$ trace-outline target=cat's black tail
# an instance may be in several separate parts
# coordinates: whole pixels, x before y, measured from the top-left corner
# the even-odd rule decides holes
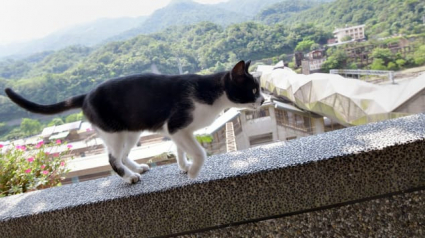
[[[8,97],[15,103],[21,107],[29,111],[34,113],[47,114],[55,114],[72,109],[77,108],[81,108],[85,99],[86,95],[81,95],[73,97],[61,102],[53,104],[47,105],[43,105],[32,102],[24,98],[9,88],[6,88],[5,91]]]

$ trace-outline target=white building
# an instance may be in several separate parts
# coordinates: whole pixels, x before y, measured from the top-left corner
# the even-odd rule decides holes
[[[230,109],[218,118],[211,126],[195,132],[195,134],[202,135],[210,135],[213,141],[202,144],[209,154],[218,154],[227,152],[226,148],[228,141],[226,130],[226,124],[232,121],[233,127],[233,131],[237,150],[241,150],[246,149],[260,145],[280,141],[285,141],[342,128],[342,126],[320,116],[314,113],[302,110],[290,104],[274,100],[267,100],[267,102],[263,105],[259,111]]]
[[[335,29],[337,30],[333,31],[334,36],[338,43],[342,42],[342,40],[345,36],[349,36],[354,40],[360,40],[365,38],[365,32],[364,34],[365,27],[364,23],[363,25],[359,25],[340,29]]]

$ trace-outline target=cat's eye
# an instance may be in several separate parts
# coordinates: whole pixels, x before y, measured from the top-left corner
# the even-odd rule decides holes
[[[254,93],[252,94],[256,94],[257,90],[255,87],[252,92]]]

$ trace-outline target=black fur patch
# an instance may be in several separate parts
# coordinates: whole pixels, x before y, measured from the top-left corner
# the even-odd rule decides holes
[[[109,157],[109,162],[113,170],[121,177],[123,177],[125,174],[125,172],[124,168],[120,167],[119,168],[116,164],[116,158],[114,157],[110,154],[108,155]]]
[[[167,121],[170,134],[189,125],[193,120],[192,112],[194,108],[194,101],[212,106],[216,100],[225,93],[230,101],[237,103],[254,103],[260,95],[259,83],[248,72],[249,62],[239,61],[231,71],[208,75],[167,75],[145,74],[135,75],[108,80],[97,87],[87,94],[73,97],[65,101],[50,105],[41,105],[28,101],[10,89],[6,89],[7,94],[15,103],[30,111],[45,114],[52,114],[75,108],[81,107],[87,119],[94,125],[107,132],[130,131],[141,131],[145,130],[156,131],[162,128]]]
[[[190,124],[193,119],[191,113],[193,109],[192,99],[200,102],[212,105],[216,99],[224,93],[224,86],[222,82],[223,73],[219,74],[206,76],[194,75],[178,75],[174,76],[150,74],[136,75],[109,80],[100,85],[89,93],[83,106],[83,110],[88,120],[99,127],[103,130],[109,132],[114,132],[126,130],[131,131],[137,131],[148,130],[155,131],[162,128],[163,124],[168,121],[170,134]]]

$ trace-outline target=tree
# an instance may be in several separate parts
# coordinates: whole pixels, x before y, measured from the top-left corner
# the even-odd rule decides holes
[[[7,140],[15,140],[21,138],[23,138],[25,136],[23,132],[19,129],[21,128],[15,127],[17,128],[13,128],[4,138]]]
[[[372,70],[387,70],[387,66],[386,68],[385,63],[382,59],[379,58],[377,58],[373,60],[373,62],[370,67],[371,67]]]
[[[423,65],[425,62],[425,45],[423,45],[419,47],[414,53],[414,61],[416,65]]]
[[[387,65],[389,62],[393,61],[393,57],[394,57],[390,49],[386,48],[380,48],[378,47],[373,50],[370,56],[374,59],[380,59],[383,61],[383,65]]]
[[[317,50],[315,49],[320,49],[321,48],[320,44],[315,43],[310,46],[310,51]]]
[[[27,118],[23,118],[20,126],[20,130],[26,134],[27,136],[35,134],[40,132],[41,130],[41,126],[40,121]]]
[[[82,120],[83,119],[83,115],[81,111],[80,113],[70,114],[70,115],[66,117],[65,122],[68,123]]]
[[[312,45],[316,43],[315,42],[311,40],[308,40],[304,39],[303,41],[299,42],[295,48],[295,51],[299,51],[304,52],[309,51]]]
[[[52,121],[48,123],[49,128],[51,126],[55,126],[64,124],[63,120],[60,118],[55,118],[53,119],[52,120]]]
[[[352,62],[348,67],[350,69],[358,69],[358,67],[356,63]]]
[[[389,62],[387,66],[387,69],[390,70],[397,70],[397,66],[396,63],[392,62]]]
[[[327,72],[329,72],[330,69],[340,69],[344,68],[347,60],[347,56],[344,50],[340,49],[338,49],[330,48],[327,53],[328,55],[328,57],[322,66],[322,71]]]
[[[343,42],[352,40],[352,37],[348,35],[347,35],[343,37],[342,37],[341,41]]]
[[[0,121],[0,134],[1,134],[7,130],[7,126],[6,123],[1,123]]]
[[[402,67],[406,64],[406,60],[402,59],[398,59],[397,58],[396,63],[399,69],[400,68],[404,68]]]

